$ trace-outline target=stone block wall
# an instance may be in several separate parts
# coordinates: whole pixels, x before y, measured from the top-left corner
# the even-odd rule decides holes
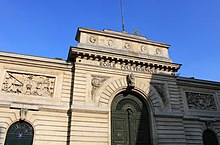
[[[0,145],[3,145],[5,141],[8,128],[14,123],[18,121],[23,120],[29,123],[33,127],[34,131],[34,138],[33,145],[58,145],[65,144],[69,141],[68,132],[70,132],[68,111],[72,94],[71,88],[72,84],[72,65],[65,61],[38,57],[7,53],[1,52],[0,55],[0,121]]]

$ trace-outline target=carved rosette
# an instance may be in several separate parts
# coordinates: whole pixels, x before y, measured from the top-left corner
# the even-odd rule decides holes
[[[142,45],[140,48],[141,52],[145,54],[148,54],[148,50],[147,46]]]
[[[100,76],[92,75],[91,83],[92,87],[92,92],[91,90],[92,98],[93,100],[94,98],[93,97],[98,88],[100,88],[102,85],[109,77],[104,76]]]
[[[89,43],[93,44],[97,42],[97,37],[95,35],[91,35],[88,39]]]
[[[190,92],[186,92],[186,95],[188,107],[189,109],[200,110],[215,111],[217,110],[215,102],[214,95],[212,94],[206,94],[196,93]]]
[[[124,48],[125,49],[129,51],[133,50],[132,49],[132,45],[130,43],[126,42],[126,44],[125,42],[123,46]]]
[[[159,55],[163,54],[162,53],[162,52],[160,48],[157,48],[156,50],[156,54]]]
[[[54,91],[55,81],[55,77],[46,76],[42,75],[38,75],[25,73],[9,72],[6,72],[6,73],[2,86],[2,92],[7,93],[21,94],[38,96],[51,97],[53,97]]]
[[[108,42],[106,43],[108,47],[114,47],[114,45],[115,45],[113,40],[110,39],[106,41]]]
[[[165,106],[166,105],[168,104],[167,96],[164,84],[160,83],[151,83],[151,84],[155,89],[160,96]]]

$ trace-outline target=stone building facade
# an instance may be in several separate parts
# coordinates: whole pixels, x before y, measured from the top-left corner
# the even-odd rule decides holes
[[[79,28],[76,38],[78,45],[77,47],[70,47],[69,55],[67,61],[1,52],[0,54],[0,145],[11,145],[15,144],[30,145],[166,145],[218,145],[220,140],[220,83],[216,82],[180,77],[175,75],[181,65],[173,62],[169,57],[168,52],[169,45],[148,40],[144,37],[123,33],[108,30],[100,31],[83,28]]]

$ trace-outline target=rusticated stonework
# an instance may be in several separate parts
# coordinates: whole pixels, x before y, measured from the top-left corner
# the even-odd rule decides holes
[[[4,81],[2,87],[2,92],[9,93],[20,94],[31,95],[49,97],[53,97],[54,91],[55,81],[55,77],[46,76],[42,75],[38,75],[25,73],[9,72],[6,72],[6,77],[5,75]]]
[[[204,94],[198,93],[186,92],[186,96],[189,109],[204,110],[215,111],[217,109],[216,106],[215,102],[214,95],[210,94]]]

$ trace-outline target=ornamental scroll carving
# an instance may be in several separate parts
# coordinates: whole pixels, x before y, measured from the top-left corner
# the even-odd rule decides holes
[[[168,104],[166,92],[164,84],[160,83],[151,83],[152,85],[160,96],[164,104],[167,105]]]
[[[214,95],[210,94],[204,94],[198,93],[186,92],[186,96],[189,109],[204,110],[215,111],[217,109],[216,106],[215,102]]]
[[[38,96],[53,97],[54,92],[55,78],[55,77],[46,76],[42,75],[38,75],[25,73],[9,72],[6,72],[6,77],[5,75],[4,81],[2,87],[2,92],[8,93],[21,94]]]
[[[100,76],[92,75],[92,81],[91,79],[92,88],[92,92],[91,90],[92,98],[98,88],[102,86],[101,85],[110,77],[102,76]]]

